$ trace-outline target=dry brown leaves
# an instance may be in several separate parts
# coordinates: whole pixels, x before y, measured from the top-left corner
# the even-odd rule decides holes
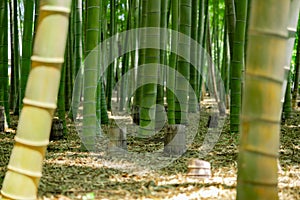
[[[99,155],[80,151],[80,141],[75,131],[73,124],[69,121],[69,135],[63,140],[51,142],[48,148],[48,152],[44,163],[43,174],[39,188],[39,200],[59,200],[82,199],[86,200],[99,199],[214,199],[235,199],[236,191],[236,177],[238,136],[229,134],[228,119],[221,136],[215,148],[203,159],[210,162],[212,167],[212,178],[206,179],[193,179],[186,176],[187,170],[187,165],[190,158],[194,158],[200,145],[203,140],[203,135],[198,134],[195,140],[186,153],[182,157],[175,161],[170,165],[158,171],[152,171],[142,174],[132,174],[119,171],[112,168],[105,167],[99,158]],[[279,195],[280,199],[300,199],[300,125],[299,113],[296,113],[294,117],[282,125],[282,130],[280,152],[280,163],[282,171],[279,174]],[[13,142],[14,133],[0,133],[0,184],[3,181]],[[201,113],[199,133],[205,133],[208,113]],[[137,151],[144,146],[136,141],[128,148]],[[156,148],[155,145],[150,148]]]

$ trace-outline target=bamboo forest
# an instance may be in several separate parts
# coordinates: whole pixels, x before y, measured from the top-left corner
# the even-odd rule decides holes
[[[188,199],[289,200],[300,199],[300,46],[300,0],[0,0],[0,182],[1,186],[0,199],[35,200],[165,199],[182,200]]]

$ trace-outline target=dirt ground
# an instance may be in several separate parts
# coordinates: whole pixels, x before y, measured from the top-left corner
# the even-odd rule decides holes
[[[238,135],[234,135],[229,132],[228,117],[226,120],[222,132],[217,143],[212,150],[202,159],[211,163],[212,178],[198,179],[187,177],[187,167],[189,160],[197,155],[197,150],[203,139],[203,133],[207,131],[207,122],[209,114],[206,109],[202,109],[198,130],[195,138],[193,142],[189,147],[185,154],[169,165],[157,170],[140,173],[134,173],[121,171],[103,164],[97,155],[90,153],[84,152],[80,150],[80,140],[73,123],[68,119],[68,135],[63,139],[50,142],[43,169],[43,175],[39,187],[39,198],[43,200],[61,199],[59,200],[76,199],[90,200],[95,199],[211,199],[235,199],[236,191],[236,182],[238,147]],[[294,112],[292,118],[282,123],[281,134],[280,157],[279,184],[279,195],[280,199],[300,199],[300,112]],[[14,133],[11,132],[7,133],[0,133],[0,184],[2,184],[11,151],[14,141],[13,142]],[[134,148],[137,152],[146,145],[138,142],[131,142],[129,137],[128,146],[129,150]],[[153,148],[158,148],[159,145],[163,145],[163,134],[157,136],[161,141],[157,140],[152,144]],[[16,129],[17,123],[17,117],[12,115],[12,129]]]

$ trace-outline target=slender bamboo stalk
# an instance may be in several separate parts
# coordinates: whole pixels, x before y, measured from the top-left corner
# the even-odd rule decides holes
[[[133,122],[137,124],[139,124],[140,120],[140,116],[139,118],[140,112],[140,105],[142,97],[142,89],[141,87],[136,90],[136,91],[133,104]],[[136,79],[137,85],[141,85],[142,81],[141,77],[143,73],[143,71],[141,67],[144,63],[145,65],[145,49],[139,49],[138,52],[138,60],[137,77],[137,81]],[[141,10],[139,14],[139,27],[142,28],[147,26],[147,19],[148,15],[147,11],[148,1],[146,0],[141,0]],[[146,37],[144,32],[138,36],[140,45],[141,45],[146,42]]]
[[[300,37],[299,39],[300,31],[300,21],[299,19],[298,26],[298,32],[297,30],[298,35],[296,52],[295,65],[295,71],[294,86],[292,96],[292,107],[295,108],[297,107],[297,99],[299,91],[299,76],[300,60]]]
[[[294,48],[295,38],[297,30],[297,24],[300,23],[300,22],[298,22],[299,17],[300,1],[294,0],[292,0],[290,5],[289,20],[288,29],[289,33],[289,37],[287,51],[286,58],[287,56],[286,63],[287,61],[286,67],[287,65],[287,69],[289,69],[290,63],[292,59],[292,53]],[[296,104],[294,100],[293,102],[294,106]],[[298,83],[293,84],[298,86]],[[299,39],[299,34],[298,37]],[[294,92],[293,95],[294,97]],[[297,71],[296,72],[297,74]]]
[[[283,85],[283,89],[284,101],[283,109],[284,115],[286,118],[290,118],[292,109],[291,94],[291,90],[290,85],[291,87],[290,72],[290,65],[292,58],[292,53],[294,48],[295,36],[297,29],[297,25],[299,14],[300,5],[300,1],[293,0],[290,5],[289,16],[289,23],[287,28],[289,33],[288,42],[287,41],[286,57],[285,74],[285,80]]]
[[[287,119],[291,117],[292,108],[291,93],[291,83],[290,74],[289,72],[287,79],[286,89],[285,92],[285,96],[284,100],[283,107],[284,118]]]
[[[18,25],[19,21],[18,14],[18,1],[16,0],[12,0],[13,2],[13,40],[14,62],[13,61],[12,66],[14,69],[14,80],[15,86],[13,89],[14,96],[13,97],[13,104],[14,114],[19,114],[19,106],[18,102],[19,96],[19,90],[20,70],[20,64],[19,60],[20,56],[19,39],[19,32]]]
[[[191,112],[195,112],[197,111],[198,101],[196,97],[195,92],[198,91],[197,76],[197,71],[195,67],[191,63],[190,68],[190,83],[192,90],[189,91],[189,102],[188,111]],[[197,26],[198,24],[198,20],[200,20],[201,19],[197,19],[197,14],[198,10],[199,0],[192,0],[192,9],[191,18],[192,16],[191,23],[191,39],[193,39],[195,41],[197,41],[198,30]],[[196,63],[195,61],[197,57],[198,53],[197,49],[196,49],[195,45],[192,45],[191,44],[191,60],[192,63]],[[191,42],[191,43],[192,44],[192,40]]]
[[[204,60],[205,50],[204,52],[206,38],[207,32],[207,25],[208,7],[208,1],[206,0],[200,0],[199,3],[199,22],[198,29],[199,27],[198,35],[199,33],[198,39],[198,43],[202,44],[201,45],[201,47],[198,51],[200,52],[198,62],[200,67],[199,71],[198,82],[198,100],[200,102],[202,96],[202,92],[203,76],[202,78],[204,67]]]
[[[86,2],[86,10],[85,43],[85,55],[84,80],[84,91],[83,114],[83,133],[84,139],[82,142],[81,148],[84,150],[85,148],[89,150],[93,151],[95,147],[95,140],[97,127],[96,108],[96,101],[98,74],[99,54],[97,46],[99,41],[99,14],[100,2],[97,0],[90,0]]]
[[[176,84],[175,89],[179,97],[175,102],[175,118],[176,124],[188,124],[188,119],[187,115],[188,111],[188,85],[190,73],[190,65],[188,61],[179,56],[178,58],[177,65]],[[192,1],[188,0],[179,0],[179,32],[180,32],[189,36],[191,35],[191,26],[192,20],[191,16],[192,10]],[[178,44],[178,48],[185,49],[186,55],[189,60],[190,58],[190,41],[185,41],[179,36]],[[180,105],[178,99],[183,99],[183,101]],[[186,80],[183,80],[183,76],[184,78]]]
[[[62,121],[63,125],[63,135],[66,135],[67,131],[65,115],[66,113],[65,93],[66,77],[67,59],[67,55],[69,50],[68,49],[68,41],[66,45],[65,60],[66,62],[62,65],[60,82],[59,87],[58,97],[57,104],[57,108],[58,118]]]
[[[112,62],[109,66],[107,70],[107,85],[106,90],[107,106],[107,110],[111,111],[111,102],[113,86],[115,62]],[[110,0],[110,37],[114,36],[116,32],[116,22],[115,17],[116,13],[115,9],[116,5],[116,1],[114,0]],[[113,49],[113,41],[110,45],[110,49],[111,49],[109,56],[110,56],[110,60],[112,59]]]
[[[156,107],[153,105],[156,105],[157,89],[156,84],[143,84],[146,80],[147,81],[151,80],[152,83],[157,83],[158,77],[158,68],[157,66],[160,62],[160,50],[154,49],[145,49],[145,64],[152,64],[144,68],[142,75],[142,92],[143,95],[140,104],[140,133],[139,131],[141,137],[147,137],[152,134],[155,130],[155,120]],[[147,16],[147,27],[160,27],[161,13],[161,0],[153,0],[148,2],[147,9],[146,8]],[[155,43],[158,47],[160,44],[160,33],[152,32],[147,32],[146,35],[147,40],[151,39],[153,43]]]
[[[230,130],[233,134],[239,132],[240,118],[241,107],[242,95],[241,96],[242,90],[242,81],[243,75],[242,75],[244,68],[245,63],[244,58],[245,33],[246,29],[247,9],[247,0],[242,0],[238,1],[235,1],[236,5],[236,30],[234,34],[233,51],[231,62],[230,78],[231,78],[230,86],[231,90],[230,113]]]
[[[82,35],[82,0],[75,0],[74,2],[76,10],[75,13],[75,18],[74,20],[75,26],[74,47],[74,57],[75,55],[74,61],[75,59],[74,66],[75,64],[74,76],[81,75],[82,75],[82,69],[81,71],[83,52]],[[73,94],[73,100],[72,98],[73,103],[72,110],[70,113],[77,113],[81,96],[80,92],[82,91],[78,89],[74,90],[75,94]],[[82,78],[79,78],[78,85],[75,86],[82,89]]]
[[[225,0],[226,12],[226,20],[228,23],[227,28],[229,37],[230,55],[231,60],[233,56],[233,49],[234,35],[236,24],[236,11],[234,3],[234,0]]]
[[[56,107],[56,101],[58,92],[61,66],[63,62],[68,26],[68,15],[70,12],[71,0],[59,1],[61,0],[41,0],[40,5],[40,14],[33,52],[32,61],[32,66],[25,94],[25,97],[23,101],[24,105],[22,109],[18,126],[18,132],[15,138],[15,143],[8,166],[8,170],[6,174],[1,192],[4,198],[11,199],[36,199],[38,185],[41,175],[43,160],[47,144],[49,143],[49,138],[53,114]]]
[[[120,97],[119,110],[122,111],[123,111],[126,99],[126,94],[128,82],[129,81],[124,79],[126,78],[122,78],[122,82],[120,88],[121,86]],[[126,74],[129,68],[129,61],[131,53],[127,53],[123,56],[122,65],[122,69],[121,73],[122,77]],[[130,0],[129,3],[127,24],[126,25],[126,29],[127,31],[130,30],[132,27],[132,15],[134,14],[133,11],[133,5],[132,5],[134,1],[132,0]],[[128,45],[132,45],[132,42],[129,43],[129,37],[128,32],[127,32],[124,44],[124,48],[127,49],[128,47]],[[130,39],[132,39],[131,37]]]
[[[3,72],[4,70],[4,47],[3,43],[4,43],[3,35],[5,30],[4,25],[5,20],[4,19],[4,9],[5,5],[4,1],[1,1],[0,4],[0,56],[0,70]],[[3,73],[0,73],[0,106],[4,106],[4,92],[5,78],[5,74]]]
[[[9,92],[9,87],[8,66],[8,2],[6,1],[2,1],[1,4],[1,17],[2,21],[0,22],[1,24],[1,35],[0,40],[1,44],[0,45],[0,54],[1,56],[0,61],[1,77],[0,75],[1,83],[1,94],[0,105],[4,106],[5,109],[6,121],[9,126],[10,122],[10,114],[9,112],[10,110],[8,90]]]
[[[33,22],[34,10],[34,0],[26,0],[25,3],[24,24],[23,36],[22,43],[22,54],[21,63],[20,74],[23,74],[22,75],[20,79],[20,90],[19,107],[21,110],[22,106],[22,99],[24,98],[26,85],[30,70],[31,63],[30,58],[32,51],[33,30],[34,20]]]
[[[277,179],[278,177],[277,165],[279,142],[280,120],[282,106],[281,101],[282,91],[282,87],[284,79],[284,66],[286,62],[285,54],[287,45],[287,29],[290,0],[252,0],[248,36],[247,59],[247,66],[245,78],[245,88],[243,91],[243,105],[241,117],[241,137],[239,150],[238,165],[237,199],[249,200],[255,199],[259,200],[264,199],[278,199]]]
[[[171,47],[172,51],[170,55],[169,61],[170,69],[167,74],[167,79],[169,88],[167,88],[167,94],[168,114],[167,112],[168,118],[168,124],[175,124],[175,98],[174,94],[175,90],[175,71],[177,63],[177,58],[178,58],[176,54],[177,52],[178,41],[178,37],[172,37],[171,40]],[[172,9],[171,15],[172,21],[172,30],[174,31],[178,31],[179,7],[179,0],[172,0],[172,5],[171,3]]]

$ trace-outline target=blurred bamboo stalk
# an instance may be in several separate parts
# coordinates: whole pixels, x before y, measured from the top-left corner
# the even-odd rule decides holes
[[[254,199],[258,200],[263,199],[278,199],[278,190],[277,185],[278,171],[277,164],[279,144],[280,121],[282,105],[281,103],[283,80],[284,82],[284,67],[286,64],[286,53],[288,32],[287,31],[290,4],[290,0],[267,0],[263,1],[259,0],[252,0],[250,18],[247,53],[247,68],[246,70],[241,119],[241,136],[238,163],[237,199],[250,200]]]

